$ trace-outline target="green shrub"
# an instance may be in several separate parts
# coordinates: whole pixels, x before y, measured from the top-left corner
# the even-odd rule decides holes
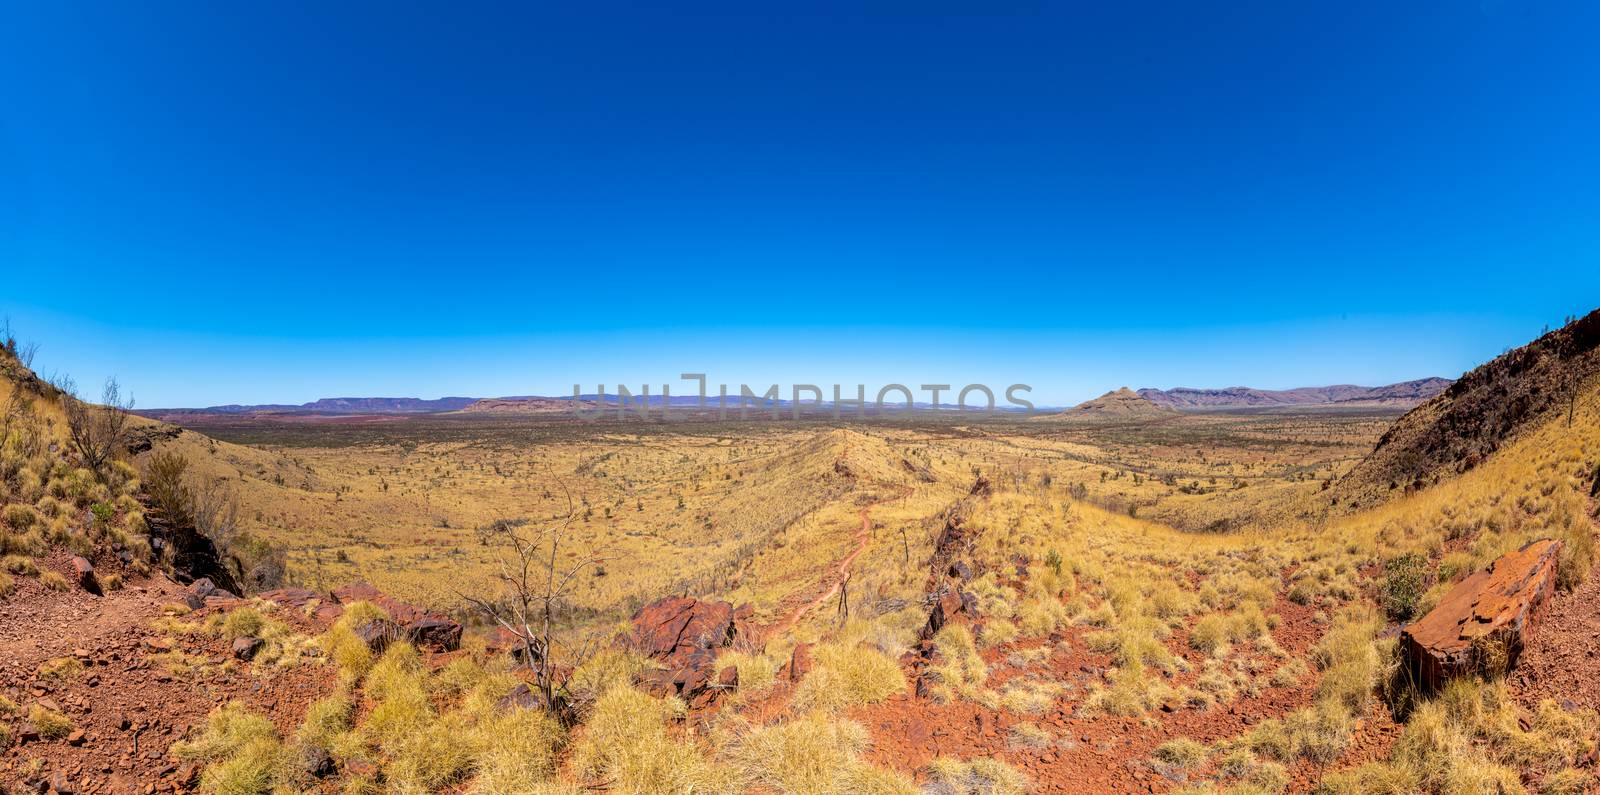
[[[1411,552],[1389,559],[1384,566],[1384,578],[1380,587],[1380,599],[1387,614],[1393,621],[1406,621],[1414,616],[1419,601],[1426,590],[1427,560],[1421,553]]]

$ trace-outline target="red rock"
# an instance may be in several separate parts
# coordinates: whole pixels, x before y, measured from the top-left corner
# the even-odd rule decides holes
[[[459,648],[462,634],[462,626],[456,621],[440,618],[423,618],[408,623],[404,628],[406,635],[415,646],[437,652],[449,652]]]
[[[275,603],[281,606],[303,609],[314,600],[321,600],[316,592],[301,588],[281,588],[255,594],[258,598]]]
[[[375,653],[381,653],[393,642],[403,637],[403,629],[396,623],[386,619],[379,618],[367,622],[355,628],[354,633],[361,640]]]
[[[1401,634],[1402,648],[1418,682],[1428,688],[1437,688],[1455,676],[1511,668],[1522,650],[1525,637],[1554,588],[1560,541],[1546,539],[1535,541],[1494,561],[1489,567],[1471,575],[1449,591],[1436,607],[1420,620],[1405,627]]]
[[[732,645],[738,639],[750,637],[750,632],[745,623],[752,612],[748,605],[736,609],[728,602],[706,602],[686,597],[667,597],[641,607],[632,620],[632,631],[625,641],[627,645],[663,665],[660,669],[648,671],[641,675],[640,683],[646,691],[658,695],[678,695],[697,707],[706,705],[720,693],[720,689],[710,687],[715,670],[716,650]]]
[[[73,556],[70,561],[74,571],[75,580],[83,590],[95,595],[103,595],[102,590],[91,562],[80,556]]]
[[[250,637],[239,637],[234,640],[231,647],[231,653],[237,659],[244,661],[250,661],[256,656],[264,645],[264,641],[260,638]]]
[[[789,668],[789,678],[793,683],[801,681],[814,665],[811,653],[811,643],[801,643],[796,645],[792,653]]]
[[[730,646],[737,635],[733,606],[726,602],[706,602],[686,597],[667,597],[641,607],[632,620],[632,632],[627,642],[635,649],[653,659],[665,661],[680,659],[700,650]]]

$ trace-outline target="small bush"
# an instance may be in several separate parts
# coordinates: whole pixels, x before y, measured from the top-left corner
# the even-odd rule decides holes
[[[957,696],[972,694],[983,685],[988,675],[987,667],[978,653],[971,634],[964,626],[951,624],[941,629],[933,639],[943,663],[929,671],[937,685],[936,695],[948,700]]]
[[[286,753],[274,728],[268,719],[247,709],[242,703],[235,701],[218,708],[208,716],[205,730],[195,739],[174,744],[171,752],[179,758],[205,762],[206,767],[201,779],[201,789],[208,792],[247,795],[271,793],[275,786],[285,781]]]
[[[39,513],[31,506],[18,503],[12,503],[0,508],[0,523],[17,533],[25,532],[34,526],[39,520]]]
[[[870,738],[865,728],[853,721],[835,720],[818,715],[757,728],[738,738],[725,753],[747,780],[778,793],[843,793],[838,787],[852,768],[860,764],[856,756],[867,747]]]
[[[0,568],[12,574],[22,576],[36,576],[40,573],[37,565],[33,559],[26,556],[13,554],[5,556],[0,562]]]
[[[224,638],[230,641],[242,637],[257,637],[266,623],[266,618],[256,609],[249,607],[238,607],[228,612],[222,620],[221,631]]]
[[[74,731],[76,727],[70,719],[61,713],[47,708],[40,704],[35,704],[29,709],[28,720],[44,739],[57,740],[65,738]]]
[[[1054,736],[1048,731],[1031,722],[1023,721],[1013,725],[1010,734],[1010,744],[1014,747],[1034,749],[1041,749],[1050,746],[1054,741]]]
[[[1380,587],[1380,600],[1389,618],[1395,621],[1409,620],[1415,614],[1418,603],[1426,589],[1427,559],[1419,553],[1411,552],[1390,559],[1386,562],[1384,578]]]
[[[83,672],[83,664],[74,657],[61,657],[49,660],[39,666],[37,670],[38,677],[42,679],[52,679],[58,681],[64,681],[78,677]]]
[[[978,759],[964,761],[948,757],[939,757],[928,766],[929,784],[923,791],[929,795],[1025,795],[1030,785],[1027,776],[996,759]]]
[[[819,709],[832,712],[853,706],[876,703],[905,690],[906,682],[897,662],[877,650],[864,646],[850,648],[836,644],[821,644],[813,650],[815,666],[796,690],[794,702],[799,709]]]
[[[1160,762],[1178,768],[1191,768],[1197,766],[1204,761],[1208,753],[1206,747],[1200,743],[1190,738],[1182,737],[1164,743],[1153,751],[1153,758]]]
[[[39,579],[40,583],[51,590],[62,592],[66,591],[70,589],[70,585],[64,576],[54,571],[46,571],[41,574]]]

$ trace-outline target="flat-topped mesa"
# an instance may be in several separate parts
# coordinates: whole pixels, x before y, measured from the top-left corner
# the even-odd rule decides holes
[[[1471,575],[1450,590],[1436,607],[1421,619],[1405,627],[1400,638],[1404,653],[1418,684],[1428,689],[1437,689],[1450,679],[1462,675],[1500,673],[1512,667],[1523,648],[1525,637],[1554,588],[1560,541],[1542,538],[1496,559],[1490,566]]]

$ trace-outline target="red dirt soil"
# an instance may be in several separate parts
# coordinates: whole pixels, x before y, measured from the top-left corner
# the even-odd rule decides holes
[[[965,700],[945,704],[903,693],[881,704],[855,710],[851,716],[872,730],[875,745],[866,755],[873,763],[915,774],[937,756],[1000,758],[1029,775],[1037,793],[1164,792],[1194,778],[1179,772],[1160,773],[1148,762],[1155,747],[1180,736],[1208,743],[1245,733],[1262,720],[1281,716],[1310,704],[1318,678],[1314,672],[1290,687],[1263,687],[1256,696],[1241,695],[1230,702],[1199,711],[1184,704],[1150,712],[1150,721],[1101,714],[1083,715],[1077,710],[1093,683],[1106,683],[1105,673],[1111,666],[1110,656],[1086,650],[1082,641],[1083,628],[1072,628],[1054,637],[1066,641],[1065,648],[1054,649],[1043,664],[1026,669],[1070,685],[1067,693],[1042,714],[1033,716],[988,709]],[[1271,636],[1293,658],[1303,657],[1320,636],[1322,628],[1313,622],[1314,609],[1280,599],[1271,612],[1282,620]],[[1010,652],[1042,645],[1038,639],[983,651],[991,670],[988,686],[995,688],[1024,673],[1005,662]],[[1204,654],[1187,646],[1187,630],[1178,630],[1167,641],[1167,646],[1190,663],[1191,671],[1174,675],[1169,682],[1176,686],[1191,684],[1199,675]],[[1035,749],[1011,744],[1010,728],[1023,721],[1032,722],[1057,737],[1049,747]]]
[[[1594,675],[1600,668],[1600,565],[1597,565],[1579,587],[1569,592],[1557,592],[1545,606],[1542,616],[1525,639],[1525,648],[1508,680],[1511,690],[1520,702],[1531,709],[1544,699],[1553,699],[1564,706],[1600,709],[1600,680]],[[1591,517],[1598,507],[1591,502]]]
[[[43,760],[43,778],[86,795],[184,791],[191,789],[200,771],[169,756],[169,747],[217,706],[236,698],[269,717],[284,732],[296,727],[307,703],[330,690],[332,672],[325,666],[309,664],[281,669],[260,666],[228,672],[218,669],[231,658],[225,640],[182,636],[171,647],[211,664],[192,678],[172,674],[155,657],[170,640],[150,627],[164,605],[181,602],[182,587],[159,574],[98,597],[79,590],[52,592],[32,577],[16,577],[17,590],[0,603],[0,691],[20,706],[25,715],[1,719],[19,736],[26,724],[25,712],[36,702],[54,703],[83,733],[76,745],[65,740],[17,742],[4,750],[0,768],[0,782],[22,784],[24,766]],[[83,665],[82,673],[59,681],[36,674],[42,662],[72,656]],[[67,555],[58,551],[40,565],[70,575]],[[304,632],[307,624],[293,609],[274,614]],[[201,620],[221,607],[208,605],[183,620]]]

